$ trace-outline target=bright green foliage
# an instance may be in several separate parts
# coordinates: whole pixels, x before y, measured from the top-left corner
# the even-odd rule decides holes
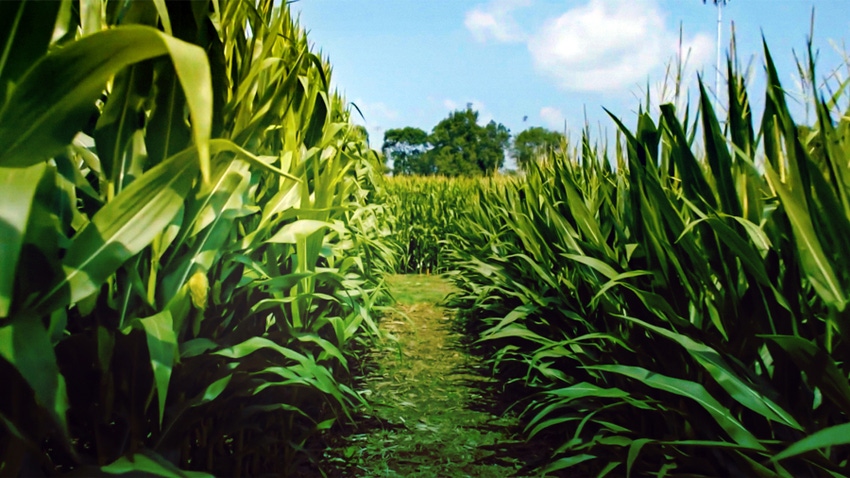
[[[621,135],[615,151],[594,147],[585,132],[580,148],[549,155],[547,162],[531,162],[525,177],[492,183],[477,190],[477,206],[464,215],[445,243],[451,250],[442,262],[462,291],[455,299],[463,322],[526,417],[529,435],[543,434],[561,443],[547,470],[568,469],[577,475],[846,476],[850,471],[846,434],[850,402],[847,295],[850,288],[850,122],[844,89],[816,104],[818,122],[806,131],[793,124],[774,66],[765,47],[768,77],[765,112],[759,125],[754,125],[743,80],[729,61],[729,120],[721,126],[706,92],[701,87],[697,121],[665,104],[657,121],[642,112],[633,130],[616,120]]]
[[[493,175],[504,165],[505,154],[510,138],[510,131],[503,125],[491,120],[485,127],[478,124],[478,113],[469,104],[466,109],[451,112],[448,117],[440,121],[433,129],[430,135],[418,128],[409,127],[387,130],[384,137],[383,150],[385,158],[393,160],[393,174],[397,176],[402,175],[442,175],[447,177]]]
[[[398,256],[397,273],[436,273],[446,271],[446,241],[450,235],[458,233],[458,223],[477,206],[478,190],[481,179],[462,177],[455,178],[433,177],[402,176],[389,178],[386,183],[387,203],[392,221],[390,241],[395,246]]]
[[[390,129],[385,132],[382,150],[386,158],[392,160],[393,164],[392,170],[394,175],[432,175],[437,172],[432,155],[427,154],[429,149],[428,134],[419,128],[407,127],[400,129]]]
[[[519,169],[524,170],[529,169],[531,163],[543,158],[547,158],[555,152],[566,147],[565,138],[563,134],[540,127],[531,127],[521,132],[514,138],[511,151]]]
[[[349,386],[349,344],[376,331],[371,309],[384,295],[381,276],[395,267],[383,208],[379,156],[368,148],[362,131],[351,125],[343,99],[329,91],[330,67],[309,50],[304,30],[271,1],[0,2],[0,53],[0,110],[0,181],[4,194],[0,213],[0,375],[6,391],[0,406],[0,474],[16,476],[74,471],[83,475],[137,473],[165,476],[195,476],[184,469],[223,475],[288,474],[304,460],[304,445],[363,401]]]
[[[504,164],[504,156],[510,137],[510,132],[504,125],[491,121],[485,126],[478,125],[478,112],[469,108],[453,112],[434,127],[429,139],[432,148],[428,154],[432,156],[438,174],[452,177],[457,176],[492,175]]]

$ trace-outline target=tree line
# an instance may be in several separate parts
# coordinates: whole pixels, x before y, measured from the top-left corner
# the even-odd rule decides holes
[[[394,175],[427,175],[464,176],[491,175],[503,167],[508,153],[514,158],[519,169],[524,170],[534,161],[552,151],[564,147],[565,139],[563,134],[540,127],[530,127],[512,138],[509,128],[492,120],[483,126],[479,124],[479,113],[468,103],[466,109],[453,111],[436,125],[429,134],[416,126],[385,130],[382,150],[386,160],[392,160],[392,171]]]

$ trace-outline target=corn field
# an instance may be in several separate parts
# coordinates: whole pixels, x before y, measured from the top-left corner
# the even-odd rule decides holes
[[[765,112],[757,124],[753,118],[744,81],[731,60],[728,64],[728,119],[721,124],[701,84],[696,118],[691,109],[662,105],[657,119],[642,111],[633,130],[615,117],[621,139],[613,151],[594,144],[586,131],[580,145],[533,167],[525,177],[477,188],[478,203],[444,242],[446,269],[462,291],[454,300],[462,323],[525,419],[527,436],[557,441],[559,446],[545,472],[567,471],[582,476],[847,476],[850,442],[848,364],[848,276],[850,122],[845,82],[832,97],[816,98],[817,123],[806,128],[794,124],[767,46]],[[813,62],[809,78],[816,78]]]
[[[73,473],[82,475],[139,473],[162,476],[289,474],[305,459],[304,444],[363,401],[349,386],[350,341],[368,341],[375,328],[374,304],[385,297],[381,274],[394,268],[393,256],[379,243],[382,207],[370,203],[380,177],[379,163],[360,130],[351,125],[344,99],[329,90],[331,67],[309,49],[303,28],[273,2],[212,1],[202,2],[0,2],[0,86],[0,181],[4,195],[0,218],[3,235],[0,274],[0,368],[5,391],[0,402],[2,476]]]
[[[847,82],[810,99],[817,122],[796,125],[766,45],[764,112],[756,120],[736,58],[727,61],[727,114],[719,116],[701,83],[695,104],[661,106],[656,117],[641,110],[636,124],[611,116],[619,135],[611,147],[583,132],[580,143],[553,153],[520,176],[471,179],[384,177],[382,162],[361,128],[352,123],[345,99],[332,89],[329,61],[314,53],[301,24],[272,0],[0,2],[0,381],[0,475],[290,476],[316,460],[314,443],[369,403],[355,388],[353,364],[359,351],[380,340],[380,312],[392,300],[383,277],[391,273],[444,273],[460,290],[451,299],[457,321],[524,422],[526,437],[557,444],[542,472],[591,476],[850,476],[850,310],[850,105]],[[807,62],[808,78],[817,78],[813,59]]]
[[[470,178],[421,177],[399,176],[387,179],[385,186],[387,198],[386,206],[390,212],[388,225],[390,230],[387,238],[397,254],[397,273],[441,273],[447,271],[446,254],[443,244],[449,236],[459,233],[458,228],[464,217],[477,207],[477,190],[480,184],[478,180]]]

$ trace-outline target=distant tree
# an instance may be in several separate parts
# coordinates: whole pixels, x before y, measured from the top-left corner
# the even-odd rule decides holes
[[[547,154],[552,151],[559,149],[564,138],[563,134],[540,127],[531,127],[518,134],[514,139],[511,152],[517,163],[518,168],[522,170],[526,170],[530,164],[534,162],[542,155]]]
[[[429,144],[428,134],[419,128],[411,127],[406,127],[401,129],[390,129],[385,132],[382,150],[385,156],[393,162],[392,170],[394,175],[409,175],[413,174],[426,175],[433,175],[436,171],[432,156],[428,154]]]
[[[478,165],[485,174],[495,174],[497,170],[504,165],[505,153],[509,145],[511,135],[509,129],[503,125],[491,120],[484,128],[484,143],[479,145],[480,154],[479,152]]]
[[[437,172],[448,176],[494,174],[504,163],[505,150],[510,140],[510,131],[503,125],[492,121],[485,126],[478,125],[478,113],[468,105],[466,109],[453,112],[434,127],[430,137],[430,144],[434,147],[428,154],[433,157]]]

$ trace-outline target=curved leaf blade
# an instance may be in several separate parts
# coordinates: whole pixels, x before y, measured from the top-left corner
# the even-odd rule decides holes
[[[206,179],[209,174],[209,139],[212,121],[212,84],[208,60],[202,48],[179,40],[151,27],[132,25],[110,29],[92,34],[43,56],[21,79],[0,112],[0,165],[7,167],[24,167],[45,160],[62,151],[92,114],[96,113],[95,102],[102,92],[108,80],[123,68],[134,63],[166,54],[170,56],[186,96],[192,119],[192,129],[202,173]]]

